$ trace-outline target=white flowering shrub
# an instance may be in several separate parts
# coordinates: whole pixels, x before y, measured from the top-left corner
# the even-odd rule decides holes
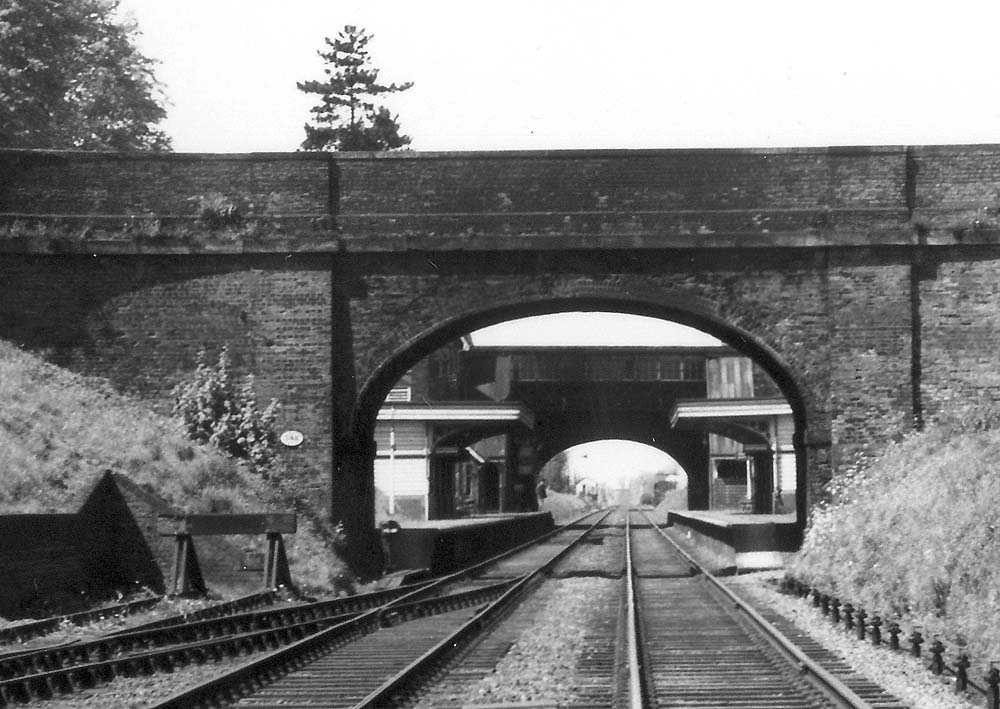
[[[191,380],[178,385],[173,392],[175,403],[173,412],[182,422],[189,437],[197,442],[213,444],[231,457],[248,461],[259,471],[265,471],[274,458],[277,438],[274,425],[279,404],[273,399],[266,408],[260,409],[257,405],[252,375],[247,375],[238,385],[230,374],[228,350],[224,346],[215,366],[208,365],[206,351],[199,350],[196,369]]]

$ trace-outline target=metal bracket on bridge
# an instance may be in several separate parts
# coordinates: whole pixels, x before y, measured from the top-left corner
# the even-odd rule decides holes
[[[173,568],[172,593],[179,594],[194,592],[205,592],[206,588],[193,542],[192,536],[227,535],[241,534],[248,535],[266,534],[267,550],[263,571],[263,587],[268,588],[292,584],[282,534],[295,533],[297,528],[295,513],[261,513],[257,514],[196,514],[180,516],[162,515],[158,518],[158,531],[161,536],[173,536],[175,540],[175,551]]]

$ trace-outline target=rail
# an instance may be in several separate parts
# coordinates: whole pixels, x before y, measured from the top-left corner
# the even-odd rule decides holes
[[[651,525],[697,572],[713,590],[720,595],[751,622],[765,640],[773,647],[804,676],[810,679],[831,700],[839,707],[846,709],[872,709],[872,705],[859,696],[843,682],[810,658],[790,641],[773,625],[735,594],[673,540],[646,513],[641,512]]]
[[[403,603],[409,600],[415,600],[421,596],[431,593],[450,583],[471,576],[485,568],[523,551],[531,547],[542,543],[552,537],[565,531],[591,517],[602,515],[584,534],[588,533],[610,514],[612,508],[604,508],[599,510],[589,512],[560,527],[554,529],[540,536],[485,560],[427,583],[412,593],[397,599],[396,603]]]
[[[627,625],[626,631],[627,635],[628,689],[629,709],[643,709],[645,702],[642,679],[642,669],[641,656],[639,650],[640,645],[638,616],[638,599],[633,578],[634,574],[634,569],[632,561],[631,536],[631,516],[626,514],[625,541],[626,567]]]
[[[499,618],[512,607],[518,598],[525,593],[541,576],[554,566],[611,513],[611,508],[580,517],[575,521],[547,534],[535,541],[516,548],[522,550],[569,528],[581,520],[597,514],[604,513],[575,540],[557,552],[534,571],[525,575],[508,590],[479,613],[476,617],[442,640],[396,675],[385,682],[351,709],[372,709],[383,706],[387,706],[392,694],[437,663],[444,657],[464,645],[484,628]],[[490,562],[484,562],[476,568],[486,566]],[[508,553],[500,556],[508,556],[517,550]]]
[[[107,618],[126,615],[153,607],[163,600],[164,596],[156,595],[83,611],[19,623],[0,629],[0,643],[24,642],[29,639],[51,633],[65,623],[76,625],[83,625]]]

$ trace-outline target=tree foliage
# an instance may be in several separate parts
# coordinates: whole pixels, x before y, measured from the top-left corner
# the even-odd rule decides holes
[[[169,150],[169,138],[155,126],[165,117],[160,86],[153,73],[155,62],[138,51],[134,41],[138,31],[135,21],[117,19],[118,0],[7,0],[0,5],[0,147],[58,149]]]
[[[547,483],[549,489],[556,492],[573,493],[573,486],[570,478],[569,459],[565,451],[563,451],[555,456],[543,466],[542,475]]]
[[[315,125],[305,124],[306,138],[300,146],[306,150],[373,151],[399,149],[411,143],[410,137],[401,134],[397,116],[393,116],[386,107],[377,103],[380,96],[408,90],[412,85],[412,81],[401,84],[379,84],[379,70],[372,66],[367,46],[374,37],[361,28],[347,24],[335,39],[325,38],[328,51],[317,52],[325,62],[325,80],[297,82],[297,88],[303,92],[318,95],[321,101],[310,111],[314,115]]]
[[[278,406],[274,399],[263,411],[257,406],[252,375],[248,375],[238,384],[231,375],[228,351],[224,346],[214,367],[208,364],[205,350],[199,350],[196,369],[191,380],[180,384],[174,389],[174,414],[180,418],[189,437],[200,443],[211,443],[232,457],[249,461],[260,470],[273,462],[276,448],[276,433],[274,427]]]

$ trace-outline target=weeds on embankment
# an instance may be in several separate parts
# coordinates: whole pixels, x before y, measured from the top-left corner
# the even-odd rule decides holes
[[[1000,456],[1000,432],[988,426],[935,425],[889,446],[879,458],[856,466],[830,484],[831,500],[815,509],[803,546],[789,569],[800,580],[873,613],[921,627],[925,638],[937,635],[953,650],[962,649],[979,659],[1000,657]]]

